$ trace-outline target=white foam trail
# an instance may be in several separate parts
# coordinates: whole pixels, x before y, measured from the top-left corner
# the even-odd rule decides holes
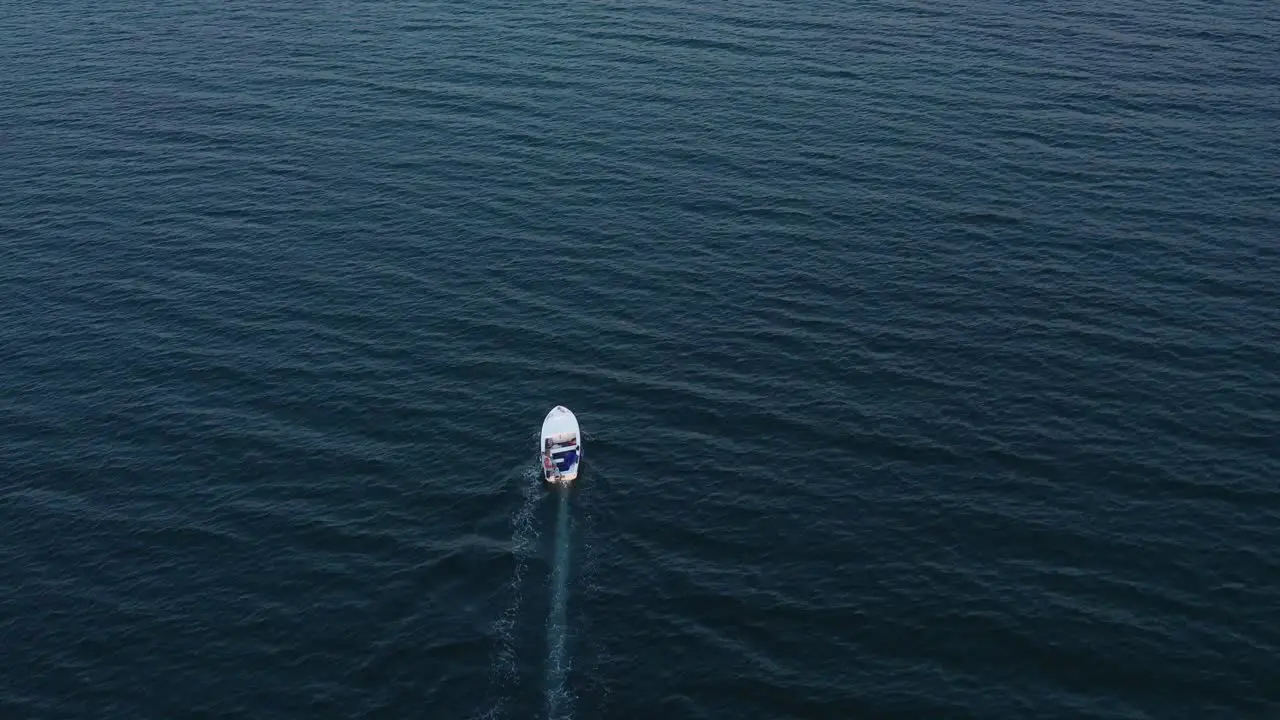
[[[579,588],[586,597],[597,596],[603,589],[594,579],[608,540],[598,535],[598,526],[603,510],[596,490],[609,482],[608,473],[593,462],[589,483],[575,489],[574,506],[574,534],[577,560],[573,588],[576,598]],[[589,615],[578,612],[574,618],[575,636],[578,640],[575,644],[574,657],[580,670],[581,684],[576,686],[580,694],[577,700],[578,709],[594,717],[609,717],[607,710],[610,692],[610,684],[601,680],[605,673],[601,671],[611,661],[611,657],[591,628],[593,620]],[[590,706],[590,711],[583,709],[584,704]]]
[[[540,474],[537,468],[526,467],[518,474],[522,496],[521,504],[511,518],[512,537],[511,550],[514,560],[514,570],[510,581],[511,603],[493,625],[498,639],[498,647],[492,670],[492,679],[499,689],[494,707],[489,710],[485,717],[494,718],[503,716],[503,690],[517,683],[519,673],[516,654],[516,625],[523,599],[523,586],[527,568],[527,559],[532,553],[539,535],[534,522],[535,511],[542,494],[539,484]]]
[[[548,720],[567,720],[572,714],[571,702],[572,698],[565,684],[570,662],[566,652],[568,639],[567,616],[567,605],[570,552],[569,487],[560,487],[556,529],[554,562],[552,570],[550,609],[547,624],[547,645],[548,649],[546,695]]]

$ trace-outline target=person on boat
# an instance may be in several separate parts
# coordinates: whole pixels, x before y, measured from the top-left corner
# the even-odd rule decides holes
[[[577,454],[576,450],[570,450],[560,455],[558,459],[562,462],[556,467],[560,471],[569,471],[577,461]]]

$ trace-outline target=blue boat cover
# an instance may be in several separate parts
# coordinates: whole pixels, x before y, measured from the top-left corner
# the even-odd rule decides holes
[[[577,463],[578,455],[577,450],[570,450],[560,454],[554,454],[553,458],[557,463],[557,469],[561,471],[566,471],[570,469]]]

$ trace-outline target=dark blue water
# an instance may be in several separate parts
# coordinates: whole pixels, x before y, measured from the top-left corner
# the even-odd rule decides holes
[[[963,2],[425,2],[258,0],[230,3],[36,1],[0,9],[0,717],[9,718],[1049,718],[1274,718],[1280,716],[1280,5],[1260,1]],[[541,417],[557,403],[575,410],[586,434],[586,472],[566,495],[538,486],[534,453]]]

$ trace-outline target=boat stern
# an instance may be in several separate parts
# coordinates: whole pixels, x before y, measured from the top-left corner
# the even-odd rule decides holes
[[[550,473],[546,475],[545,479],[548,484],[557,485],[568,485],[573,483],[578,478],[578,469],[569,471],[556,473]]]

